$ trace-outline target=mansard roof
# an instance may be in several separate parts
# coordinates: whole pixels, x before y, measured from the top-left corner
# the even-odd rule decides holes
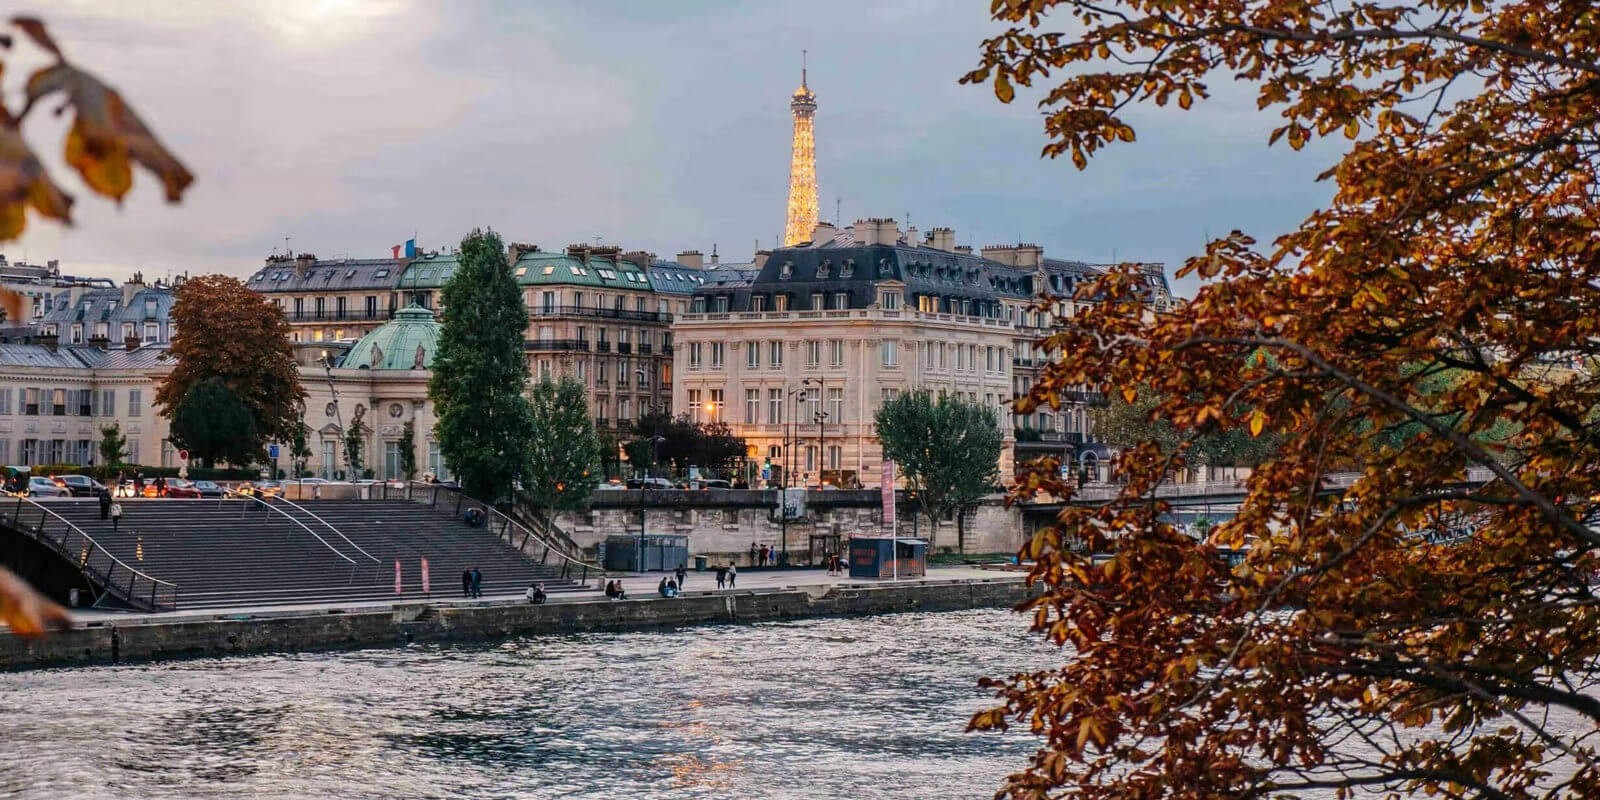
[[[58,294],[53,308],[42,317],[43,322],[61,324],[105,322],[118,324],[126,322],[141,323],[147,321],[164,322],[168,320],[174,300],[173,292],[166,287],[142,286],[135,290],[125,304],[123,288],[84,291],[75,301],[71,299],[72,291],[63,291]]]
[[[377,259],[339,259],[317,260],[302,271],[294,259],[280,259],[269,262],[246,280],[246,285],[253,290],[265,293],[328,290],[391,290],[396,288],[407,265],[406,259],[381,258]]]

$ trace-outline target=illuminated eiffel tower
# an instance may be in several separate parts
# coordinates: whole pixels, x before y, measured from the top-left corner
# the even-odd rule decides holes
[[[792,96],[791,108],[794,119],[792,152],[784,245],[790,246],[811,240],[818,221],[818,195],[815,168],[813,118],[817,108],[816,95],[807,87],[805,57],[803,50],[802,83]]]

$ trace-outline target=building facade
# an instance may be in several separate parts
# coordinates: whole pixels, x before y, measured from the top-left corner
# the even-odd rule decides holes
[[[1065,437],[1068,428],[1087,433],[1089,395],[1069,396],[1064,408],[1019,419],[1011,413],[1010,400],[1028,389],[1046,357],[1035,344],[1058,317],[1031,308],[1039,294],[1066,292],[1100,270],[1089,265],[1043,258],[1042,248],[1026,245],[986,248],[981,255],[955,245],[952,230],[938,227],[922,238],[913,228],[902,232],[893,219],[875,218],[841,229],[820,223],[810,241],[773,251],[747,280],[710,281],[695,293],[689,312],[676,320],[674,406],[699,421],[723,421],[750,444],[753,458],[769,476],[789,474],[792,485],[872,486],[878,484],[883,459],[872,421],[882,403],[905,391],[924,390],[951,393],[996,409],[1006,436],[1001,463],[1002,475],[1010,475],[1017,458],[1031,458],[1041,449],[1070,461],[1086,439]],[[1159,265],[1149,265],[1152,307],[1167,302],[1166,284]],[[1073,300],[1059,300],[1054,312],[1070,317]]]
[[[388,321],[397,310],[407,304],[398,287],[407,264],[405,259],[318,259],[313,253],[295,256],[277,255],[269,257],[265,265],[246,280],[247,287],[264,295],[283,310],[290,325],[292,341],[310,343],[355,341]]]

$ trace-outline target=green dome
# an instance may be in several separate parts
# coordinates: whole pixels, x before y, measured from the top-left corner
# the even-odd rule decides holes
[[[441,326],[436,320],[431,310],[414,305],[395,312],[394,319],[371,332],[358,341],[346,355],[341,363],[341,368],[352,369],[399,370],[425,369],[430,367],[436,350]]]

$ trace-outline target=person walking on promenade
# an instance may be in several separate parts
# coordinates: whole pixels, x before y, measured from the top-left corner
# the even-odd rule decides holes
[[[685,581],[687,573],[686,564],[681,564],[675,571],[676,582],[680,590],[680,592],[685,585]]]
[[[727,568],[724,567],[720,566],[715,567],[716,579],[716,586],[718,590],[725,588],[727,576]]]
[[[728,589],[736,588],[737,568],[733,562],[730,562],[727,572]]]
[[[462,574],[461,579],[463,596],[467,598],[472,598],[472,573],[471,569],[465,569]]]
[[[755,566],[759,551],[758,546],[756,542],[752,542],[749,549],[750,564]]]
[[[471,579],[472,597],[477,598],[482,598],[482,583],[483,577],[481,572],[475,565],[471,571]]]
[[[114,532],[119,530],[119,524],[123,512],[120,502],[113,502],[109,509],[110,518],[113,523],[113,528]]]
[[[108,519],[110,510],[113,503],[111,496],[110,491],[106,489],[102,489],[98,494],[98,500],[100,512],[100,518],[102,521]]]
[[[155,480],[155,484],[157,492],[157,496],[162,498],[167,497],[167,486],[164,476],[157,476]]]
[[[755,565],[763,567],[766,565],[768,558],[768,547],[765,545],[761,545],[759,549]]]

